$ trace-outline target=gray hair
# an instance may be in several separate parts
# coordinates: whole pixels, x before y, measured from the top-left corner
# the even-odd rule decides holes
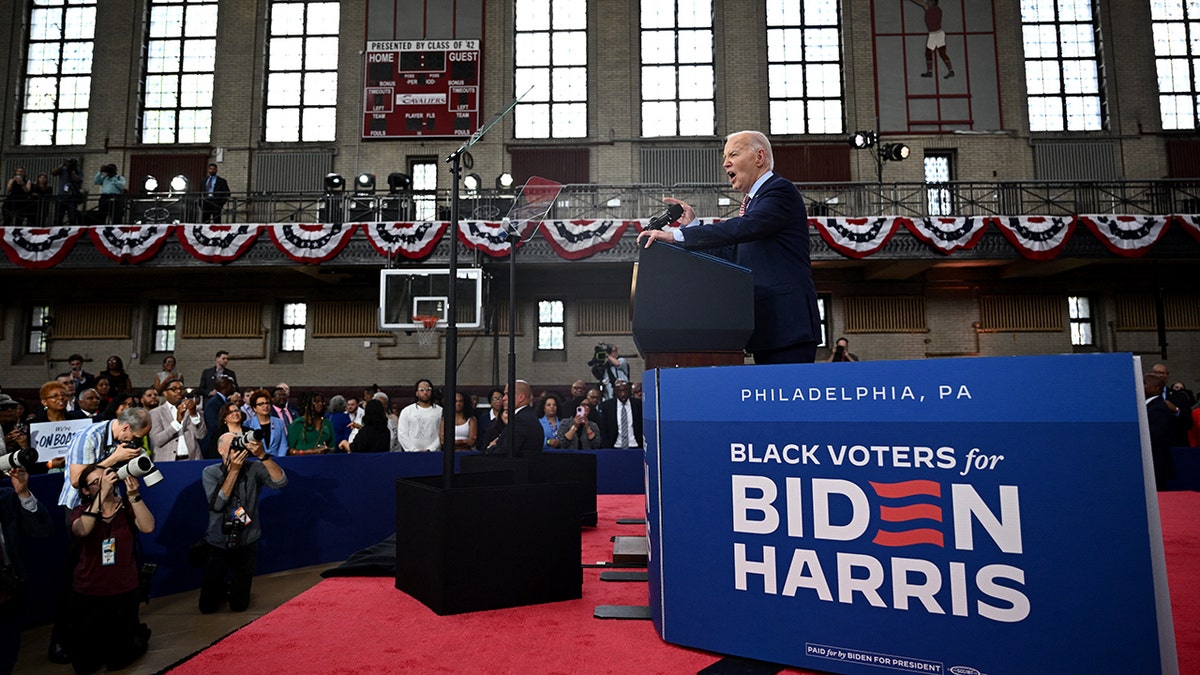
[[[729,134],[726,138],[726,142],[738,136],[746,135],[749,148],[753,152],[764,150],[766,165],[769,170],[774,170],[774,165],[773,152],[768,138],[761,132],[753,130],[744,130]]]
[[[347,408],[347,402],[345,397],[339,394],[330,398],[327,407],[330,412],[345,412]]]
[[[150,429],[151,423],[149,411],[140,407],[128,407],[117,416],[116,421],[124,424],[128,424],[135,435],[142,435]]]

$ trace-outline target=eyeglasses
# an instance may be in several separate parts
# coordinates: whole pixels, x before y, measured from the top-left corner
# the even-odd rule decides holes
[[[263,399],[265,400],[261,400],[254,404],[254,407],[264,406],[268,406],[270,405],[270,401]]]
[[[68,398],[67,394],[61,392],[56,394],[48,395],[46,398],[50,400],[64,399]]]
[[[182,391],[184,387],[178,386],[174,386],[170,387],[168,387],[163,391]]]

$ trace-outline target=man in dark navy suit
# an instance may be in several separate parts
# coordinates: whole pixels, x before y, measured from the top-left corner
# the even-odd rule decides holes
[[[638,235],[648,248],[655,240],[680,244],[687,249],[711,249],[736,244],[735,262],[750,269],[753,275],[755,329],[746,346],[757,364],[813,363],[820,336],[820,321],[810,259],[809,233],[805,206],[799,190],[788,180],[773,173],[773,156],[768,138],[759,131],[741,131],[728,136],[724,150],[724,166],[732,187],[745,195],[739,217],[709,224],[687,227],[697,217],[692,207],[684,202],[669,198],[663,201],[680,204],[684,210],[679,230],[646,230]]]
[[[515,410],[500,435],[498,445],[499,453],[513,457],[531,458],[540,454],[544,443],[544,432],[531,405],[533,397],[531,386],[523,380],[516,380],[515,399],[509,397],[506,386],[505,400],[506,406],[511,410],[515,400]]]

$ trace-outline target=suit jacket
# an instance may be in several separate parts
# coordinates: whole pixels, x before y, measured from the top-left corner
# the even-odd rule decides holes
[[[745,348],[751,352],[776,349],[820,341],[820,320],[810,258],[809,231],[805,206],[799,190],[789,181],[776,174],[768,178],[750,201],[743,216],[704,225],[682,228],[683,244],[686,249],[710,249],[737,244],[735,262],[750,269],[753,275],[755,328]]]
[[[602,439],[602,448],[614,448],[619,436],[618,400],[614,398],[604,402],[599,406],[602,420],[600,427]],[[642,401],[631,397],[629,401],[631,408],[633,434],[639,448],[645,448],[643,437]]]
[[[198,425],[193,423],[190,416],[184,416],[181,429],[177,431],[173,425],[176,418],[176,410],[169,404],[165,402],[150,411],[151,423],[150,443],[153,451],[153,462],[174,461],[176,457],[177,441],[182,436],[188,449],[188,459],[203,459],[201,442],[207,434],[206,424],[202,415]]]
[[[1175,418],[1161,397],[1155,397],[1146,402],[1147,416],[1156,484],[1159,490],[1163,489],[1165,483],[1175,476],[1175,467],[1171,451],[1174,430],[1176,423]]]
[[[520,457],[531,458],[541,453],[545,441],[542,427],[532,407],[527,405],[516,412],[513,418],[501,433],[498,445],[501,454],[506,454],[511,457]]]
[[[204,370],[196,389],[205,396],[211,395],[217,379],[216,368],[214,366]],[[238,387],[237,382],[236,375],[233,370],[227,368],[222,372],[222,376],[229,377],[233,382],[235,389]]]
[[[226,203],[231,192],[227,181],[219,175],[215,176],[215,184],[211,199],[208,196],[208,192],[207,188],[209,177],[206,173],[202,185],[205,192],[206,201],[217,206],[222,206]]]
[[[28,578],[29,571],[25,566],[22,554],[23,536],[38,537],[49,537],[53,530],[51,517],[48,509],[40,501],[36,512],[29,512],[21,504],[20,499],[14,490],[6,487],[0,489],[0,526],[3,530],[6,550],[14,565],[22,575]]]

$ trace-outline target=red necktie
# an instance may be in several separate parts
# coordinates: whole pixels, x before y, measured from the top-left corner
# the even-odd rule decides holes
[[[748,193],[744,198],[739,209],[739,217],[744,215],[746,211],[749,202],[751,198]]]

